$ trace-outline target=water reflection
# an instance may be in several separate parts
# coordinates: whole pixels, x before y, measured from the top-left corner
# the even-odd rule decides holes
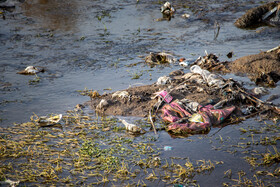
[[[75,30],[79,14],[78,13],[78,3],[74,0],[28,0],[23,3],[22,6],[26,16],[34,18],[37,23],[42,27],[51,29],[56,30],[61,30],[66,31]]]

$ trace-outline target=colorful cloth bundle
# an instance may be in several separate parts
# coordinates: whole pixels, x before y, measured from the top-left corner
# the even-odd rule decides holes
[[[171,101],[169,98],[168,103],[165,99],[166,96],[171,97],[166,91],[162,91],[157,93],[157,95],[162,97],[165,100],[166,104],[161,108],[162,114],[161,116],[163,120],[170,123],[167,128],[168,131],[172,131],[174,133],[178,133],[182,134],[187,133],[199,133],[207,131],[211,128],[212,125],[217,125],[221,123],[234,111],[236,107],[232,106],[224,109],[214,109],[213,105],[201,106],[200,104],[197,108],[197,112],[191,111],[189,110],[187,111],[185,106],[181,102],[177,101]]]

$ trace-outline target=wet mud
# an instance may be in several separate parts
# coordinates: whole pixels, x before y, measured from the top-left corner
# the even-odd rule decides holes
[[[229,64],[229,69],[234,73],[244,73],[258,85],[271,86],[276,86],[277,83],[280,79],[280,52],[279,48],[271,52],[262,52],[258,54],[246,56],[238,59]]]

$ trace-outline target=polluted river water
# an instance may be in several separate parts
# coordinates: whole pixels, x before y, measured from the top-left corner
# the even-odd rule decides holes
[[[167,51],[173,53],[177,58],[183,57],[192,62],[206,52],[218,54],[220,60],[233,60],[248,55],[266,51],[279,45],[280,32],[279,27],[265,26],[246,30],[237,28],[232,23],[247,10],[260,5],[262,1],[222,1],[171,1],[176,11],[171,20],[156,21],[162,17],[160,8],[164,2],[143,0],[136,1],[118,1],[108,0],[104,1],[76,0],[61,1],[55,0],[32,0],[28,1],[6,1],[16,6],[1,10],[0,49],[1,56],[0,61],[0,114],[1,142],[5,142],[14,123],[19,124],[29,122],[32,115],[44,116],[53,113],[66,115],[66,111],[73,110],[76,104],[82,104],[90,99],[81,95],[78,90],[93,89],[100,93],[117,91],[131,86],[155,83],[157,78],[182,67],[175,65],[150,67],[146,65],[143,58],[151,52]],[[135,137],[128,136],[124,131],[118,132],[103,130],[110,127],[102,127],[102,131],[98,134],[100,147],[89,142],[94,136],[90,134],[73,138],[73,149],[78,150],[81,155],[89,155],[88,148],[95,148],[93,153],[102,152],[102,145],[108,151],[108,145],[120,146],[103,137],[105,136],[118,137],[126,147],[122,147],[123,151],[132,155],[126,165],[122,156],[117,159],[119,168],[108,170],[94,168],[96,161],[87,161],[85,165],[93,167],[83,168],[76,163],[83,163],[72,155],[70,164],[60,163],[66,167],[60,170],[57,162],[50,162],[50,173],[54,172],[57,177],[48,176],[38,167],[39,174],[33,171],[34,178],[23,177],[21,173],[14,172],[22,169],[21,165],[23,161],[18,161],[12,172],[8,170],[13,156],[3,156],[4,145],[1,144],[1,160],[0,181],[7,179],[22,181],[18,185],[86,185],[129,186],[171,186],[175,185],[190,186],[265,185],[278,186],[280,181],[279,155],[279,121],[261,121],[259,115],[240,123],[220,128],[213,128],[207,135],[197,135],[181,138],[173,136],[164,131],[159,131],[157,136],[151,132]],[[34,133],[49,134],[56,136],[47,143],[56,147],[59,152],[68,146],[56,143],[66,141],[61,139],[61,134],[74,129],[68,126],[61,132],[57,129],[32,129]],[[34,75],[21,75],[16,73],[31,65],[45,67],[45,72]],[[226,73],[225,78],[233,78],[244,83],[246,87],[252,88],[257,86],[246,77]],[[274,94],[279,94],[279,82],[275,88],[269,88],[269,95],[263,96],[263,100]],[[127,147],[138,148],[134,151],[140,154],[128,152]],[[85,108],[85,113],[95,116],[90,108]],[[125,117],[131,122],[143,119],[131,117]],[[234,55],[232,59],[228,59],[226,55],[232,51]],[[109,160],[118,156],[106,153]],[[216,38],[217,28],[217,22],[221,28]],[[190,14],[189,18],[182,18],[182,14]],[[139,79],[132,79],[135,74],[140,75]],[[280,100],[276,99],[273,104],[279,104]],[[84,128],[91,132],[92,126]],[[59,155],[48,155],[51,159]],[[60,158],[69,159],[66,154]],[[35,162],[47,162],[43,159]],[[16,127],[14,132],[21,132]],[[17,143],[19,139],[11,138]],[[103,177],[93,172],[101,173]],[[183,70],[188,73],[189,68]],[[151,149],[158,150],[152,153]],[[100,159],[102,156],[93,158]]]

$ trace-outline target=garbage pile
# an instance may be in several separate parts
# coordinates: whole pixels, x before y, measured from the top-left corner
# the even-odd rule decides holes
[[[218,71],[229,72],[228,67],[228,61],[221,62],[219,61],[217,56],[216,55],[211,53],[209,54],[206,52],[205,51],[206,55],[202,57],[201,56],[192,64],[197,65],[204,69],[212,71]]]
[[[273,1],[275,2],[270,2],[266,4],[262,5],[258,7],[253,8],[247,11],[242,17],[238,18],[234,24],[238,27],[241,28],[248,28],[256,25],[262,23],[267,23],[275,25],[280,25],[280,2],[278,1]]]
[[[258,85],[261,86],[271,87],[275,87],[277,82],[280,80],[280,46],[264,52],[260,52],[259,54],[250,55],[242,57],[232,62],[228,61],[219,61],[217,56],[213,54],[207,54],[202,57],[200,57],[192,64],[200,66],[203,69],[216,72],[245,74],[253,81]]]
[[[265,89],[260,88],[249,90],[243,87],[242,84],[232,79],[225,79],[216,73],[213,73],[196,65],[192,65],[189,73],[185,73],[181,70],[172,71],[168,76],[159,77],[155,84],[136,87],[132,87],[121,91],[117,91],[113,93],[100,95],[94,98],[89,104],[100,114],[108,115],[137,116],[148,117],[152,125],[155,119],[159,119],[167,123],[166,130],[177,134],[201,133],[208,132],[211,127],[222,124],[235,123],[262,112],[271,111],[277,115],[280,115],[280,109],[272,104],[262,101],[257,98]],[[202,61],[206,63],[211,59],[216,59],[212,54],[201,58],[207,60]],[[204,65],[199,60],[196,64]]]
[[[194,81],[200,85],[209,94],[215,94],[221,98],[219,101],[214,104],[208,104],[203,106],[197,102],[191,101],[187,99],[173,99],[172,95],[172,91],[177,89],[178,87],[173,88],[168,92],[164,90],[156,93],[157,98],[159,99],[158,103],[154,105],[153,112],[154,110],[156,114],[159,110],[161,113],[161,117],[166,123],[168,121],[167,130],[177,134],[201,133],[206,132],[213,126],[221,124],[228,117],[239,107],[239,111],[238,117],[254,114],[256,114],[263,111],[272,110],[278,114],[280,114],[280,109],[269,103],[266,103],[256,98],[256,94],[252,91],[247,90],[240,84],[232,79],[223,79],[222,77],[202,69],[197,65],[190,67],[191,73],[183,75],[185,79],[184,83],[186,84]],[[244,112],[240,111],[244,108]]]

